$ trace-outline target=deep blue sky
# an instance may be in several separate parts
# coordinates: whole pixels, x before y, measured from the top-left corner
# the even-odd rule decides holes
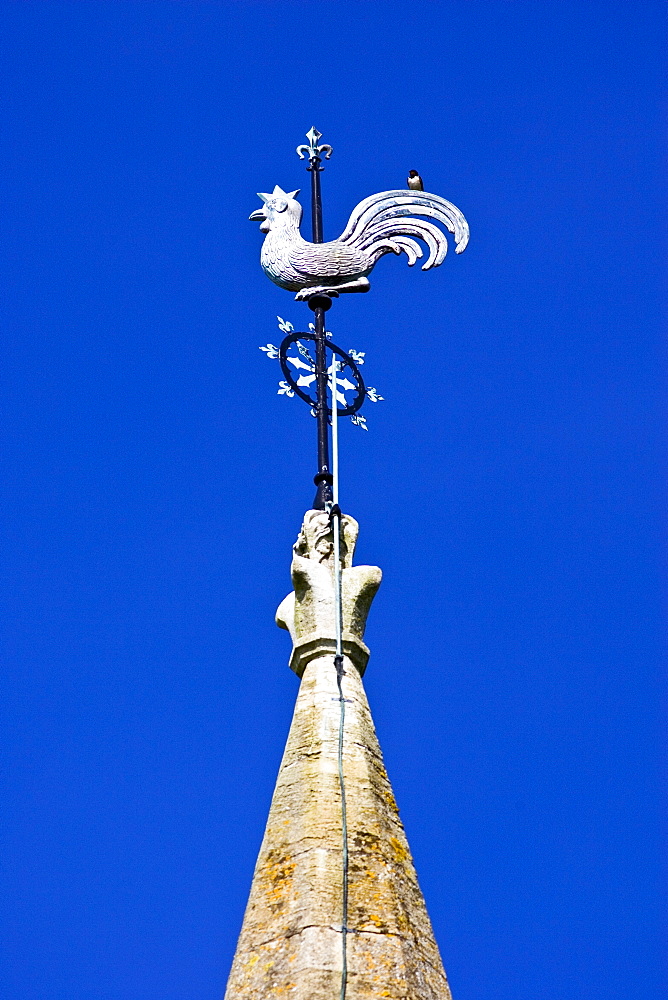
[[[656,2],[316,2],[164,2],[5,2],[0,5],[2,131],[2,540],[5,799],[1,997],[11,1000],[218,1000],[223,992],[298,686],[287,665],[289,642],[272,617],[289,586],[290,548],[312,496],[314,425],[304,404],[275,395],[278,371],[257,346],[278,339],[277,313],[301,326],[310,314],[260,271],[256,191],[309,185],[294,148],[313,123],[335,149],[323,178],[326,237],[337,237],[355,203],[377,191],[402,186],[409,167],[466,213],[473,233],[469,250],[426,275],[391,256],[377,265],[370,294],[336,301],[328,323],[339,344],[367,351],[366,375],[387,400],[367,407],[370,431],[342,427],[343,506],[362,523],[358,560],[381,565],[386,576],[370,618],[367,690],[455,1000],[659,999],[659,685],[658,510],[660,215],[665,198],[660,171],[664,4]]]

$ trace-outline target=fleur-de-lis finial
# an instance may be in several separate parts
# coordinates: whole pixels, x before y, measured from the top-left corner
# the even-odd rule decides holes
[[[322,138],[322,134],[313,125],[310,130],[306,135],[309,140],[309,145],[303,144],[299,145],[296,150],[297,154],[303,160],[307,155],[309,160],[320,159],[324,152],[326,160],[330,158],[333,151],[331,145],[328,144],[318,145],[319,140]]]

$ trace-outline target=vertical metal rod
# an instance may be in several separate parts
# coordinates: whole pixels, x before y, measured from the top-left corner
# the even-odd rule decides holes
[[[315,156],[310,159],[308,168],[311,173],[311,198],[312,220],[312,238],[314,243],[323,243],[323,237],[322,206],[320,180],[320,168],[321,160],[319,156]]]
[[[314,509],[324,510],[332,500],[332,476],[330,468],[327,392],[326,338],[325,331],[325,312],[331,307],[331,299],[325,295],[309,300],[309,305],[314,312],[316,344],[316,402],[318,461],[318,471],[314,479],[317,489],[316,495],[313,505]],[[308,169],[311,175],[312,230],[314,243],[323,243],[322,203],[320,181],[320,156],[310,157]]]
[[[332,501],[332,474],[330,468],[328,404],[327,406],[327,376],[325,318],[325,310],[321,305],[314,309],[315,318],[316,390],[317,446],[318,471],[314,479],[317,489],[314,505],[314,509],[325,510]]]

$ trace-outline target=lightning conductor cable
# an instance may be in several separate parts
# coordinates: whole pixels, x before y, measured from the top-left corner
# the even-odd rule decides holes
[[[343,767],[343,742],[345,723],[345,701],[342,684],[344,673],[343,664],[342,625],[342,581],[340,536],[341,528],[341,513],[339,503],[338,409],[337,374],[339,364],[333,352],[330,373],[332,448],[333,498],[331,513],[333,533],[335,638],[335,662],[340,708],[338,744],[338,772],[341,798],[342,826],[342,967],[340,1000],[345,1000],[347,987],[348,879],[349,860],[348,852],[347,813],[345,785]]]

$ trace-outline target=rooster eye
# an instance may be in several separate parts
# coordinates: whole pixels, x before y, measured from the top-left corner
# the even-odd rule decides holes
[[[279,213],[283,212],[287,209],[288,205],[287,201],[282,199],[278,199],[273,202],[272,207],[274,211]]]

